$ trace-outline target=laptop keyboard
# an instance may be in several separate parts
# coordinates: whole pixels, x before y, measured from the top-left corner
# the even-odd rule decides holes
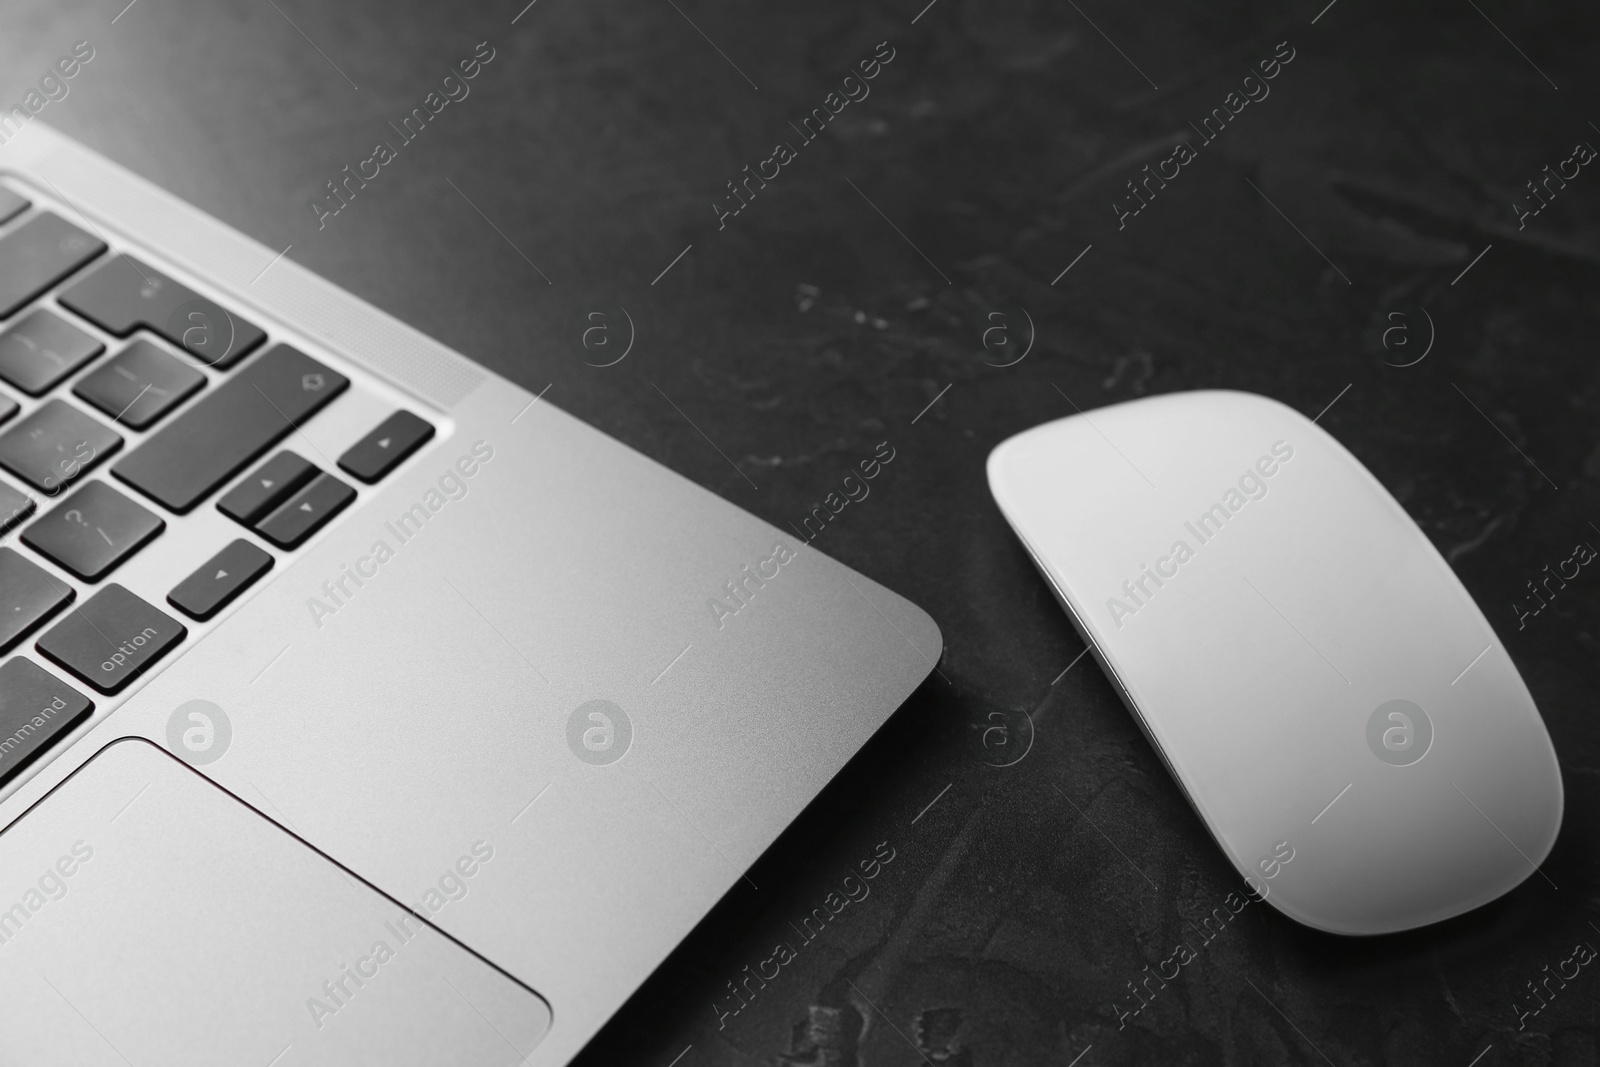
[[[296,550],[359,497],[356,487],[293,451],[281,450],[258,462],[349,388],[350,379],[226,307],[5,186],[0,190],[0,390],[0,537],[17,532],[13,547],[0,545],[0,707],[27,704],[40,692],[70,709],[24,745],[0,746],[0,786],[62,740],[93,710],[93,702],[39,665],[48,662],[100,694],[118,694],[190,638],[190,629],[166,608],[199,623],[212,619],[271,570],[277,558],[255,538],[281,551]],[[109,578],[179,520],[221,493],[215,507],[246,535],[218,539],[203,563],[175,580],[161,608]],[[336,467],[360,484],[375,485],[432,438],[436,427],[408,410],[395,410],[341,453]]]

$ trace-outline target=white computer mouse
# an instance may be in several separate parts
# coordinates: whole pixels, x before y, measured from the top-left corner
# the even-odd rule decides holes
[[[1493,900],[1533,875],[1555,842],[1563,812],[1563,784],[1551,740],[1525,684],[1485,617],[1440,554],[1382,485],[1335,439],[1301,414],[1269,398],[1238,392],[1202,391],[1147,398],[1061,419],[1010,437],[991,452],[987,473],[993,497],[1216,841],[1255,891],[1290,918],[1322,930],[1359,936],[1399,931],[1447,919]]]

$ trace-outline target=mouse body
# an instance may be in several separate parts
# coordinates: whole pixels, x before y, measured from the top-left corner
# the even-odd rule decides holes
[[[1445,920],[1495,899],[1534,874],[1556,840],[1563,812],[1563,787],[1554,748],[1528,689],[1482,612],[1437,550],[1383,486],[1336,440],[1303,415],[1269,398],[1241,392],[1201,391],[1146,398],[1052,421],[1009,438],[990,453],[987,476],[995,501],[1207,828],[1255,893],[1297,922],[1339,934],[1372,936]]]

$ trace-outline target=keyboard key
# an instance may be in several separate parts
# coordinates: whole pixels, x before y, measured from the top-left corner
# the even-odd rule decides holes
[[[117,584],[109,584],[92,596],[43,635],[36,644],[39,651],[105,695],[118,692],[180,642],[188,634],[185,626]]]
[[[0,223],[7,221],[28,207],[31,202],[0,185]]]
[[[74,394],[112,417],[114,421],[138,430],[147,428],[206,382],[203,374],[147,341],[136,340],[101,367],[78,382],[73,389]]]
[[[88,717],[94,706],[91,701],[28,659],[18,656],[0,666],[0,786],[4,784]]]
[[[58,298],[64,305],[120,338],[140,327],[147,328],[210,366],[228,368],[259,345],[265,338],[263,330],[133,257],[119,254],[66,289]]]
[[[0,394],[0,425],[15,416],[20,407],[16,401],[9,397]]]
[[[84,581],[98,581],[134,552],[163,531],[164,520],[105,483],[95,481],[86,484],[26,528],[21,537],[22,542]]]
[[[237,539],[205,563],[170,592],[167,599],[172,605],[195,619],[205,621],[232,601],[272,568],[274,560],[271,555],[247,540]]]
[[[349,380],[288,345],[278,345],[184,412],[114,466],[113,473],[158,502],[179,513],[184,514],[343,391]]]
[[[8,317],[55,283],[105,251],[106,245],[55,214],[42,211],[0,240],[0,318]]]
[[[0,652],[8,650],[20,639],[73,600],[76,594],[75,590],[11,548],[0,547]]]
[[[0,481],[0,535],[3,535],[32,514],[36,506],[35,501],[26,494]]]
[[[104,425],[60,399],[51,399],[0,436],[0,464],[41,491],[55,493],[120,448],[124,440]]]
[[[293,452],[287,450],[278,453],[244,479],[217,502],[219,510],[243,525],[250,526],[321,472],[312,464]]]
[[[434,427],[408,411],[398,410],[340,457],[337,464],[348,473],[368,484],[377,482],[414,451],[434,435]]]
[[[296,547],[356,498],[356,491],[330,474],[322,473],[303,489],[262,520],[255,528],[257,532],[280,548],[291,549]]]
[[[47,309],[39,308],[27,314],[0,336],[0,378],[31,396],[40,396],[77,369],[104,351],[104,346],[97,340]]]

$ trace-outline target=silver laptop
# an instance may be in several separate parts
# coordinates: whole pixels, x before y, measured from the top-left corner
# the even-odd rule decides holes
[[[35,1065],[566,1064],[930,672],[942,651],[938,627],[913,604],[561,412],[557,395],[536,396],[498,377],[34,120],[0,145],[0,951],[0,1062]],[[555,338],[524,354],[533,369],[563,356]]]

